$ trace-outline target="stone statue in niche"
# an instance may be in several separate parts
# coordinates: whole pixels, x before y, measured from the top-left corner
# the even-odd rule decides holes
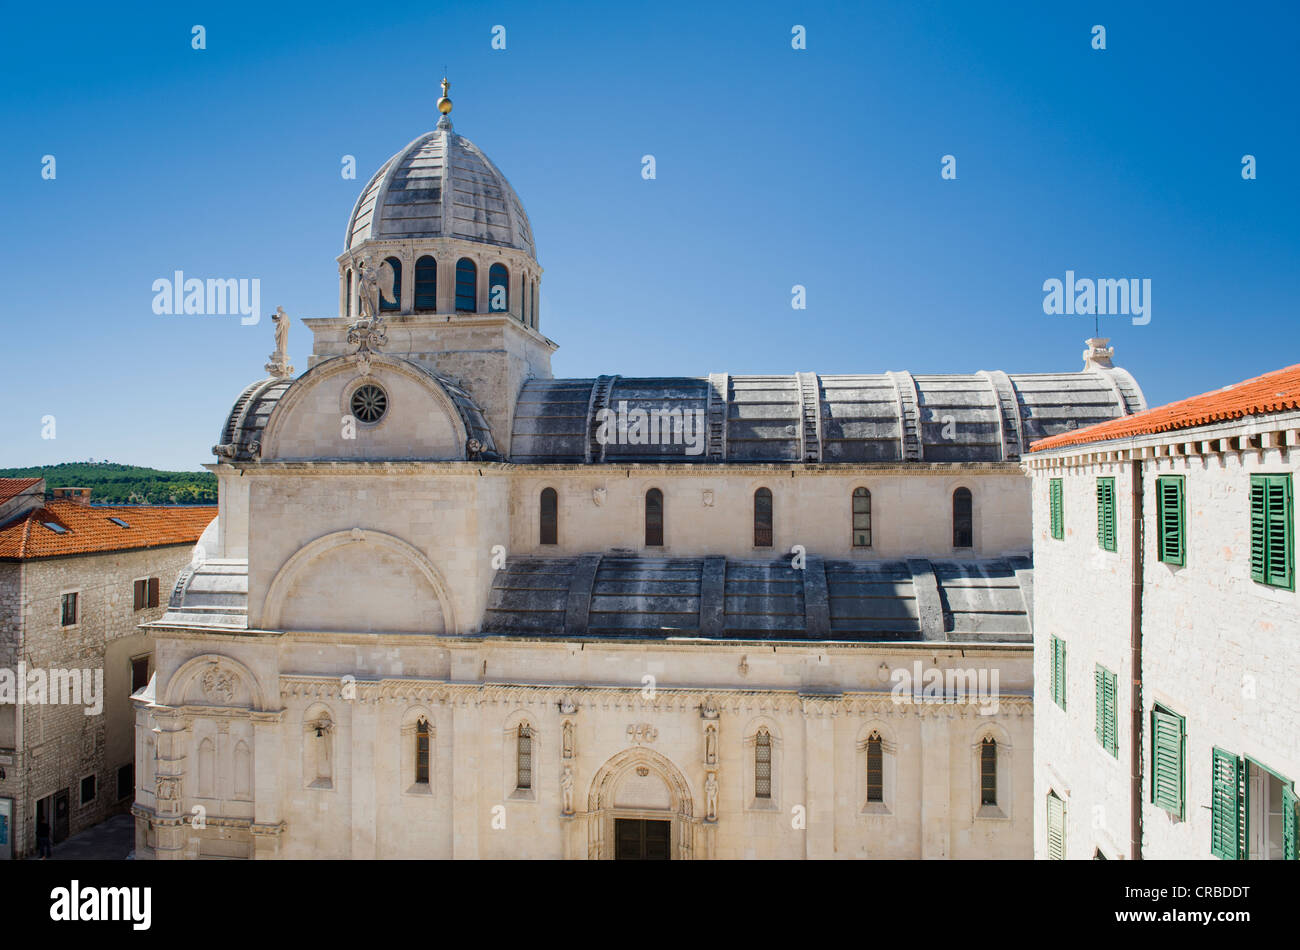
[[[566,720],[563,725],[562,738],[562,757],[566,759],[570,759],[574,757],[574,725],[572,721]]]
[[[706,728],[705,739],[705,760],[708,765],[717,765],[717,727],[711,724]]]
[[[705,785],[706,820],[711,822],[717,820],[717,808],[718,786],[716,772],[712,771],[707,773]]]
[[[562,774],[562,787],[563,815],[572,815],[574,812],[573,804],[574,790],[574,780],[573,769],[571,765],[565,765]]]

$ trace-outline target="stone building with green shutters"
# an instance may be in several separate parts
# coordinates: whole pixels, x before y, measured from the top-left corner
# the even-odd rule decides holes
[[[1300,364],[1189,399],[1036,442],[1025,463],[1033,484],[1035,595],[1035,856],[1041,858],[1148,858],[1296,859],[1296,782],[1300,777],[1300,608],[1295,591],[1296,483],[1300,468]]]

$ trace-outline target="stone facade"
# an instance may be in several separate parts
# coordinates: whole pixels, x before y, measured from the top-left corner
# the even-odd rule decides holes
[[[153,636],[138,625],[162,617],[168,590],[179,570],[191,561],[192,543],[156,548],[0,562],[0,669],[87,670],[103,673],[102,711],[86,716],[85,706],[68,704],[0,705],[0,797],[13,799],[15,858],[34,852],[37,801],[66,791],[68,802],[67,834],[74,834],[130,807],[130,794],[118,796],[118,770],[134,763],[134,714],[130,702],[133,660],[153,654]],[[160,606],[134,610],[134,581],[159,578]],[[77,592],[78,622],[64,627],[60,611],[63,593]],[[80,783],[90,775],[95,777],[95,797],[83,804]]]
[[[1251,760],[1292,781],[1300,777],[1300,680],[1300,608],[1295,591],[1263,585],[1251,577],[1250,476],[1259,473],[1300,475],[1300,413],[1253,416],[1241,421],[1034,453],[1028,463],[1033,485],[1035,589],[1034,658],[1036,684],[1034,812],[1036,857],[1047,856],[1046,799],[1050,792],[1065,801],[1065,857],[1131,858],[1138,843],[1144,858],[1210,858],[1212,752],[1216,747]],[[1184,803],[1181,817],[1153,803],[1151,713],[1156,704],[1184,718],[1186,734],[1183,763]],[[1132,700],[1133,478],[1141,479],[1141,702],[1137,736],[1140,753],[1140,842],[1132,841]],[[1185,478],[1186,557],[1183,566],[1162,562],[1157,553],[1156,478],[1173,474]],[[1095,668],[1098,663],[1117,675],[1118,755],[1104,750],[1096,735]],[[1099,548],[1096,485],[1101,477],[1115,478],[1117,506],[1116,552]],[[1052,636],[1066,642],[1066,707],[1062,711],[1051,696]],[[1051,537],[1050,480],[1062,479],[1064,539]]]

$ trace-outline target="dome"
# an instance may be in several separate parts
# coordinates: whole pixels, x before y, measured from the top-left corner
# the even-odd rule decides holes
[[[346,233],[345,250],[350,251],[369,240],[399,240],[446,237],[520,250],[535,259],[533,237],[527,214],[507,179],[475,144],[452,131],[445,115],[440,127],[417,138],[387,161],[371,179],[354,207]]]

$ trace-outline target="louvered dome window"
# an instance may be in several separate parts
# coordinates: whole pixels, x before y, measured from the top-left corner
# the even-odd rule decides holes
[[[474,261],[467,258],[461,258],[456,264],[456,311],[472,313],[477,312],[477,267]]]
[[[392,270],[393,278],[392,298],[385,297],[381,281],[379,296],[379,310],[384,311],[396,311],[400,310],[401,292],[402,268],[400,260],[394,257],[389,257],[384,260]]]
[[[416,311],[435,311],[437,307],[436,291],[437,287],[437,266],[435,258],[426,255],[419,258],[415,266],[414,307]]]
[[[505,266],[498,263],[491,266],[489,272],[489,309],[493,312],[505,312],[509,310],[509,275]]]

